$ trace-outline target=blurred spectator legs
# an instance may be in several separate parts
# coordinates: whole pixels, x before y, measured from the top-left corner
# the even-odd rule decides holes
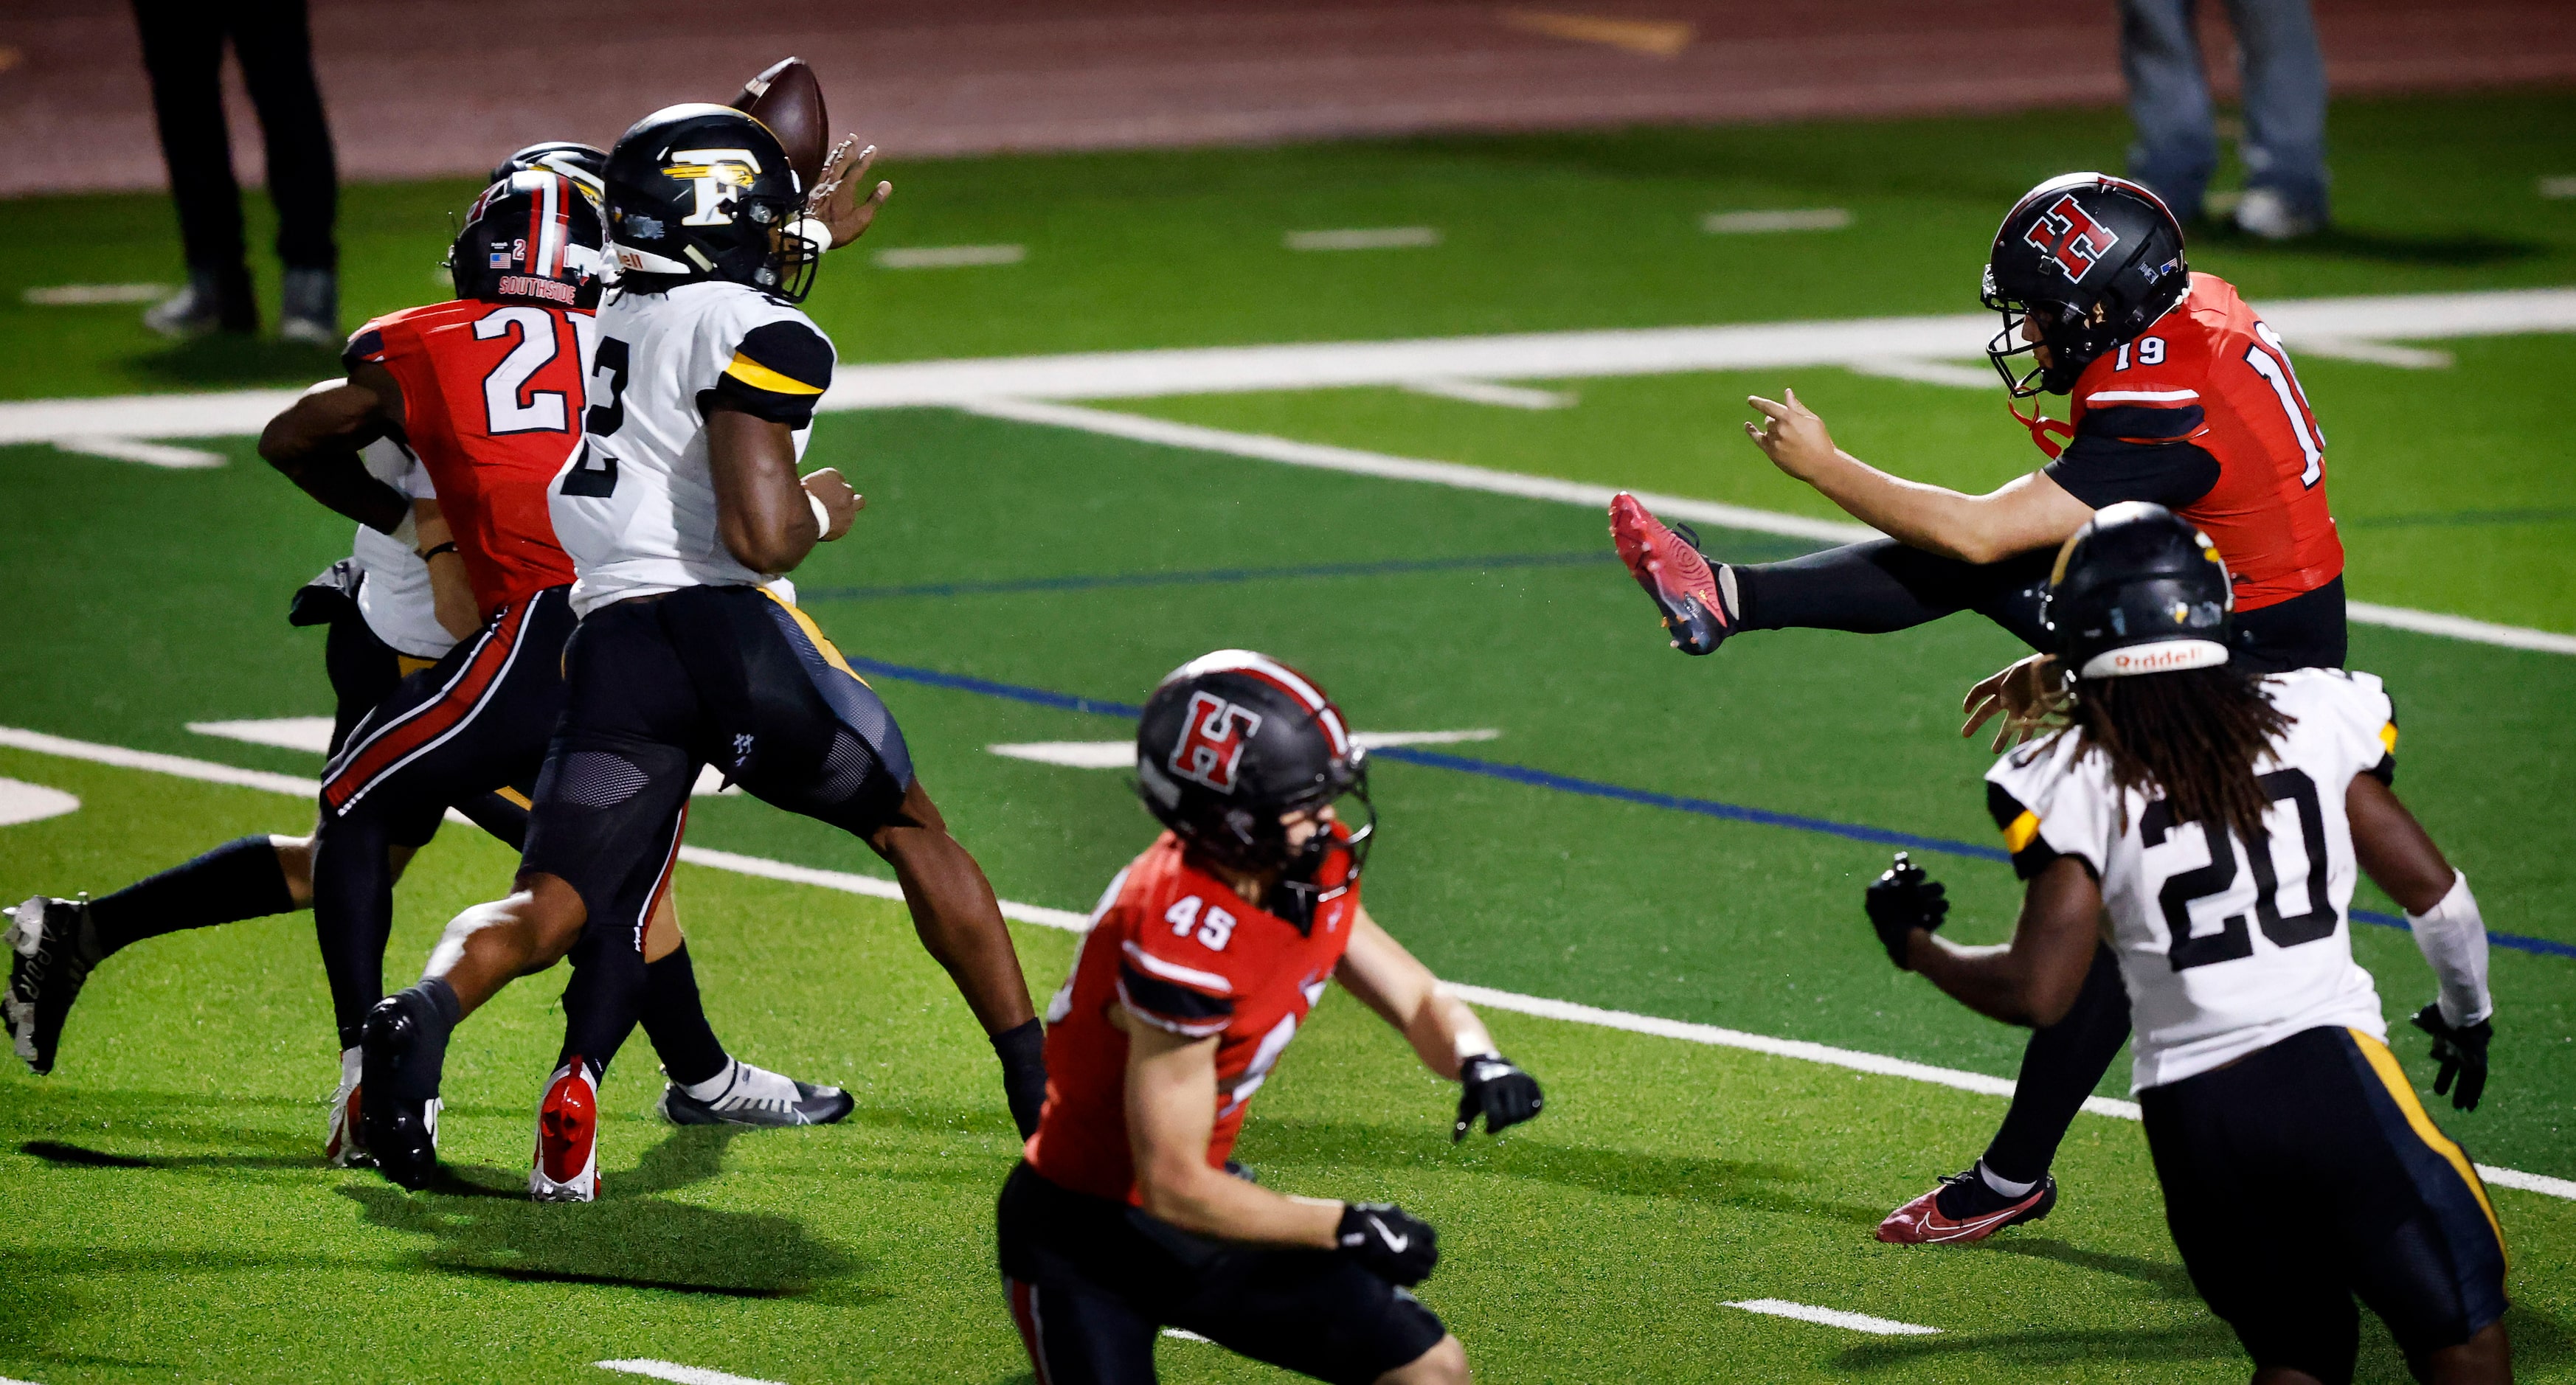
[[[340,344],[336,297],[336,162],[314,75],[304,0],[133,0],[172,192],[177,205],[189,275],[189,286],[145,315],[148,325],[175,336],[210,330],[254,332],[258,319],[244,259],[243,222],[222,103],[220,73],[223,47],[230,40],[263,130],[269,190],[279,218],[276,249],[284,268],[280,335],[334,348]]]
[[[2240,148],[2248,179],[2234,218],[2241,229],[2268,239],[2285,239],[2317,230],[2327,222],[2328,204],[2324,149],[2326,82],[2323,62],[2307,0],[2227,0],[2238,43],[2245,133]],[[2195,0],[2122,0],[2122,59],[2136,139],[2129,152],[2129,175],[2152,188],[2186,219],[2198,216],[2217,161],[2215,120],[2194,23]]]

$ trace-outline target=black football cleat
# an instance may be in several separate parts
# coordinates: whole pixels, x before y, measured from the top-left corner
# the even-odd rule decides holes
[[[10,977],[5,996],[0,996],[0,1018],[4,1018],[15,1052],[37,1076],[50,1073],[54,1065],[61,1033],[70,1010],[94,967],[106,954],[90,916],[87,895],[69,900],[39,895],[6,912],[9,922],[4,936],[11,953]]]
[[[1632,494],[1622,491],[1614,496],[1609,511],[1611,532],[1617,554],[1656,606],[1673,647],[1693,656],[1712,653],[1732,630],[1733,620],[1716,575],[1694,540],[1657,520]]]
[[[365,1094],[360,1110],[362,1142],[381,1172],[392,1182],[414,1192],[430,1185],[439,1175],[436,1145],[439,1081],[448,1029],[427,997],[412,989],[381,1000],[367,1015],[362,1028],[361,1086]]]

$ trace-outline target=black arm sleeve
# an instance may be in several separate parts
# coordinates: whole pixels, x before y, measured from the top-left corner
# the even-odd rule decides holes
[[[2071,495],[2096,509],[2123,501],[2152,501],[2178,511],[2206,496],[2219,480],[2220,465],[2212,455],[2187,439],[2201,428],[2204,415],[2198,405],[2181,408],[2115,408],[2089,411],[2064,453],[2046,468],[2046,474]]]
[[[739,343],[734,356],[711,390],[701,391],[697,401],[702,414],[721,406],[797,429],[809,424],[816,403],[830,383],[834,355],[828,341],[802,322],[775,321],[753,329]]]

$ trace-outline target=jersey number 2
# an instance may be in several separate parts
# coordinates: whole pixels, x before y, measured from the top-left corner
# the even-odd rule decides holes
[[[475,321],[473,331],[477,340],[492,340],[515,333],[518,343],[486,377],[482,385],[487,411],[487,434],[494,436],[531,432],[563,432],[570,425],[567,397],[562,391],[533,391],[522,404],[521,393],[531,378],[558,353],[554,318],[544,309],[512,305],[498,308]]]
[[[2298,915],[2282,916],[2276,899],[2279,883],[2270,839],[2250,845],[2247,856],[2256,892],[2255,917],[2263,933],[2277,947],[2290,947],[2332,936],[2339,921],[2329,893],[2325,833],[2319,794],[2311,777],[2296,769],[2285,769],[2257,777],[2269,801],[2295,805],[2305,857],[2309,911]],[[2231,831],[2202,824],[2211,851],[2209,864],[2170,876],[2157,897],[2168,926],[2170,963],[2174,971],[2247,957],[2253,950],[2244,914],[2227,916],[2216,933],[2193,936],[2189,908],[2191,902],[2225,893],[2234,885],[2238,868]],[[2148,805],[2140,821],[2142,844],[2149,849],[2162,844],[2175,824],[2169,800],[2159,799]]]

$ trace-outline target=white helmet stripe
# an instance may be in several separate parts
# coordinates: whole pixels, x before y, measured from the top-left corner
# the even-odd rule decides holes
[[[1292,670],[1255,652],[1240,649],[1217,651],[1192,661],[1182,671],[1186,676],[1231,671],[1250,673],[1273,683],[1300,700],[1325,728],[1337,755],[1346,756],[1351,753],[1351,743],[1339,717],[1331,714],[1330,702],[1312,684]]]

